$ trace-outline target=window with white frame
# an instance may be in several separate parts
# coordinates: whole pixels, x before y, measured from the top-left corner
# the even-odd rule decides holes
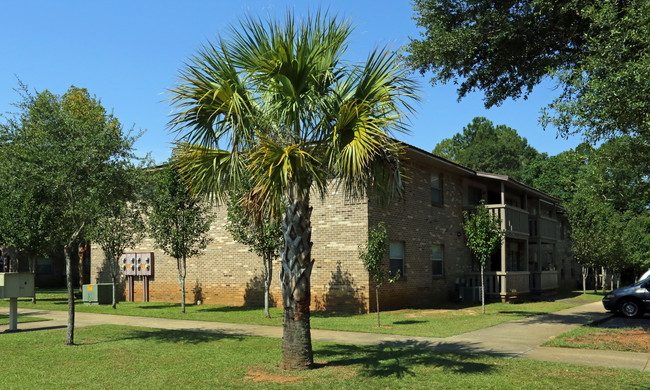
[[[432,272],[432,276],[443,276],[443,256],[444,250],[443,245],[439,244],[433,244],[432,247],[431,256]]]
[[[442,174],[433,172],[431,174],[431,205],[442,206],[444,201],[443,196],[443,178]]]
[[[389,244],[389,254],[390,260],[389,265],[391,278],[395,276],[399,273],[400,276],[404,277],[404,242],[400,241],[391,241]]]

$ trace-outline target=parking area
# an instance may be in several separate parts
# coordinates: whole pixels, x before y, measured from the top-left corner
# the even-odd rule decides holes
[[[645,315],[639,318],[628,318],[620,316],[615,316],[599,324],[598,326],[604,328],[622,329],[625,328],[642,328],[647,331],[650,331],[650,313],[646,313]]]

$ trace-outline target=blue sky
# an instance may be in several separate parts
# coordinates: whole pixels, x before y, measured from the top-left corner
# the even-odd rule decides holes
[[[140,155],[150,151],[156,162],[162,162],[170,156],[170,145],[174,138],[166,127],[172,109],[166,101],[166,91],[176,83],[179,68],[205,42],[227,33],[227,28],[243,16],[283,16],[289,7],[302,14],[320,7],[351,20],[356,29],[351,38],[348,60],[361,61],[373,47],[387,45],[396,49],[419,35],[413,16],[412,4],[408,1],[385,0],[275,1],[250,0],[212,1],[18,1],[0,0],[0,83],[0,113],[15,110],[10,104],[20,99],[13,90],[17,85],[16,75],[33,90],[41,91],[47,89],[58,94],[64,93],[70,85],[86,88],[100,99],[103,105],[117,117],[125,127],[146,131],[136,144]],[[485,110],[480,90],[458,103],[454,85],[431,86],[428,82],[429,76],[414,75],[421,84],[423,98],[412,121],[411,133],[397,137],[424,150],[432,150],[439,141],[458,132],[476,116],[485,116],[496,124],[505,124],[515,129],[541,152],[553,155],[576,146],[581,140],[576,137],[566,140],[557,137],[554,130],[543,131],[538,123],[539,109],[549,103],[554,93],[550,82],[539,86],[528,100],[508,101],[499,107]]]

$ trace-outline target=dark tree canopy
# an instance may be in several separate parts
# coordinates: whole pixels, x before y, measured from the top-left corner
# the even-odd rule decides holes
[[[442,140],[433,150],[433,154],[446,158],[475,170],[506,175],[520,180],[524,168],[540,155],[535,148],[530,146],[525,138],[520,137],[516,130],[504,125],[495,125],[485,117],[476,117],[464,128],[462,133],[457,133],[451,138]]]
[[[74,344],[74,296],[72,286],[71,258],[77,243],[86,239],[101,210],[105,209],[108,203],[124,198],[123,173],[133,157],[132,146],[135,139],[123,133],[121,123],[112,115],[107,113],[100,101],[86,90],[72,86],[64,95],[58,95],[45,91],[32,95],[26,87],[22,88],[23,99],[15,105],[20,111],[0,127],[0,136],[3,141],[1,155],[2,176],[11,186],[11,191],[15,192],[13,200],[22,199],[27,203],[18,206],[15,212],[22,213],[5,222],[15,224],[26,223],[31,230],[14,235],[12,243],[31,253],[43,254],[43,244],[65,246],[65,250],[69,311],[66,344]],[[29,243],[35,238],[43,241],[33,244]]]
[[[548,76],[554,77],[561,91],[542,118],[542,123],[554,125],[564,133],[582,131],[591,139],[608,138],[618,134],[640,135],[647,138],[650,133],[650,82],[650,3],[644,0],[619,1],[553,0],[498,1],[472,0],[415,0],[416,22],[422,30],[420,38],[412,40],[408,47],[410,65],[422,73],[433,72],[431,83],[460,82],[457,95],[462,98],[474,90],[483,90],[486,107],[498,105],[509,98],[527,97],[535,86]]]
[[[583,143],[574,149],[562,152],[554,156],[540,155],[527,166],[522,172],[522,182],[560,199],[566,202],[572,199],[577,189],[577,181],[583,175],[583,171],[587,165],[591,156],[595,150],[588,143]]]

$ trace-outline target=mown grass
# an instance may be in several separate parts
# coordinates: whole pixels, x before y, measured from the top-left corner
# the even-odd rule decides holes
[[[376,313],[364,314],[339,314],[327,312],[312,312],[311,325],[314,329],[340,330],[431,337],[448,337],[491,326],[504,322],[557,311],[575,306],[585,302],[594,301],[594,295],[575,293],[566,297],[571,300],[562,300],[514,304],[502,303],[490,303],[486,305],[486,315],[481,314],[481,306],[471,305],[449,304],[433,309],[416,310],[412,309],[381,312],[382,327],[377,327]],[[282,308],[271,308],[271,319],[265,319],[262,309],[257,308],[216,305],[187,305],[185,314],[180,313],[180,304],[155,302],[120,302],[115,310],[105,305],[97,306],[85,305],[79,300],[76,305],[77,311],[123,315],[238,323],[282,326]],[[67,310],[66,292],[59,290],[38,292],[36,305],[28,299],[19,299],[19,307],[52,310]]]
[[[278,368],[282,340],[274,339],[103,325],[76,329],[77,346],[64,347],[65,329],[6,334],[0,335],[3,363],[0,368],[3,389],[68,389],[72,388],[139,389],[289,388],[334,389],[388,388],[423,389],[437,388],[452,389],[552,389],[580,389],[645,388],[650,381],[650,373],[514,359],[497,358],[479,355],[450,354],[417,349],[397,348],[389,344],[371,347],[314,342],[314,355],[319,368],[305,372],[282,372]]]
[[[552,339],[543,344],[543,346],[572,348],[591,349],[622,351],[641,352],[646,353],[650,352],[650,347],[647,342],[648,332],[642,328],[602,328],[595,326],[582,326],[571,331],[567,332]],[[638,337],[645,337],[644,343],[639,342]]]

